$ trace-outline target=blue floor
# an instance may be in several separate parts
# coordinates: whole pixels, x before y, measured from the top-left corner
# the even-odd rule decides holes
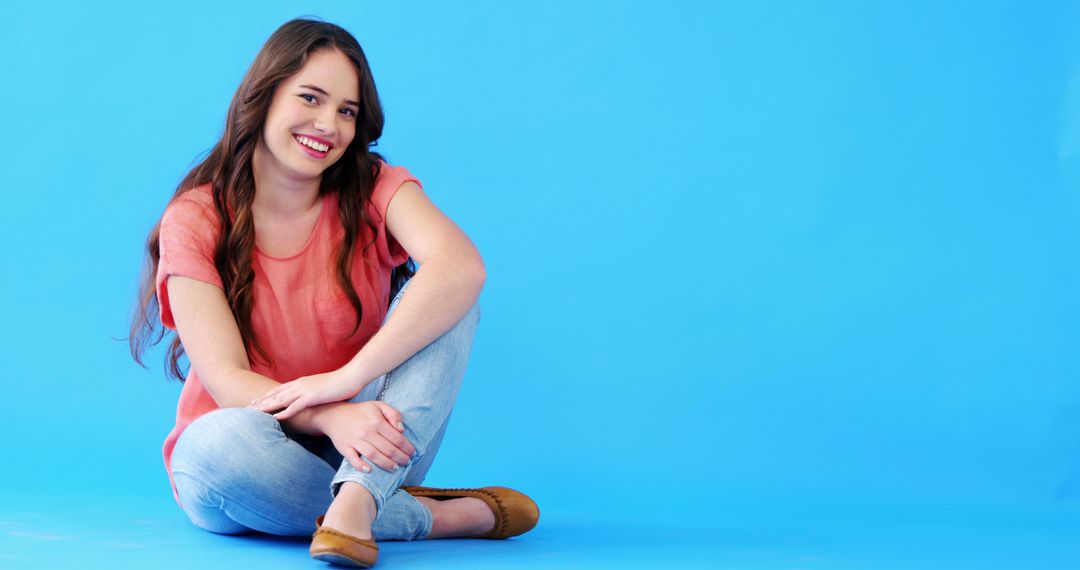
[[[909,568],[1050,569],[1080,568],[1080,528],[1075,515],[1058,512],[966,513],[930,513],[884,516],[829,513],[766,516],[745,512],[706,517],[703,513],[658,513],[647,518],[616,512],[584,513],[546,504],[539,528],[521,537],[505,541],[453,540],[381,543],[379,568],[594,568],[873,569]],[[256,567],[262,569],[327,567],[308,558],[305,539],[284,539],[261,535],[219,536],[194,528],[167,495],[150,498],[80,498],[4,497],[0,518],[0,568],[138,568],[171,569]]]

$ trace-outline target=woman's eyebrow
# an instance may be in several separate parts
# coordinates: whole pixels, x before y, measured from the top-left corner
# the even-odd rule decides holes
[[[317,86],[305,84],[298,87],[310,89],[319,93],[329,98],[329,93]],[[359,108],[359,103],[355,101],[346,99],[345,104],[354,106]]]

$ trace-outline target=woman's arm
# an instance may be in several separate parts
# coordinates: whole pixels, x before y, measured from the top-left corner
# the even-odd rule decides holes
[[[240,333],[222,290],[214,285],[179,275],[168,276],[169,299],[177,331],[193,369],[197,372],[202,383],[219,407],[242,407],[279,385],[275,380],[251,371]],[[321,408],[310,408],[290,419],[286,424],[291,430],[302,433],[321,433],[316,424]]]
[[[255,406],[259,409],[268,411],[286,408],[274,417],[286,419],[310,406],[352,397],[371,381],[396,367],[443,334],[462,318],[477,301],[486,277],[483,262],[477,249],[461,229],[435,206],[414,182],[406,182],[397,191],[388,206],[386,223],[388,231],[420,266],[394,311],[380,329],[346,365],[336,371],[287,383],[266,394]]]
[[[406,181],[395,194],[388,206],[386,223],[388,231],[420,266],[394,311],[382,327],[344,368],[347,375],[365,384],[396,367],[446,332],[465,315],[478,299],[486,277],[484,265],[478,250],[462,230],[433,204],[415,183]]]

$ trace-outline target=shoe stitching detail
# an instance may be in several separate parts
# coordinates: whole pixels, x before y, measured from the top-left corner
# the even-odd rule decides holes
[[[331,528],[324,527],[320,527],[313,536],[314,539],[316,537],[321,533],[329,534],[335,536],[346,539],[358,545],[363,546],[378,552],[378,546],[371,544],[372,541],[352,536],[341,532]]]

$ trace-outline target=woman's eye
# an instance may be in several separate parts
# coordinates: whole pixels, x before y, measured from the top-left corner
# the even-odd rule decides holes
[[[346,114],[350,117],[354,117],[357,115],[356,114],[353,110],[349,108],[344,108],[346,109],[342,109],[342,112]]]
[[[307,94],[301,94],[300,97],[303,98],[309,102],[316,102],[317,98],[313,95]]]

